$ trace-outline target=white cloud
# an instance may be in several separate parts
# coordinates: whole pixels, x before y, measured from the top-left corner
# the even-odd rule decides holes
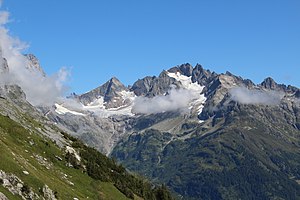
[[[172,88],[168,93],[167,95],[156,96],[152,98],[142,97],[137,97],[134,102],[134,104],[132,110],[133,113],[148,114],[152,114],[164,112],[169,111],[185,111],[188,109],[190,101],[196,98],[195,93],[192,92],[186,89],[178,89]]]
[[[17,38],[13,37],[9,34],[9,30],[5,26],[9,19],[9,13],[5,11],[0,11],[0,55],[1,65],[4,57],[6,59],[9,67],[9,73],[0,75],[0,84],[17,84],[23,89],[26,94],[28,101],[34,105],[49,105],[53,104],[55,100],[59,97],[63,95],[66,89],[63,83],[67,79],[68,74],[67,70],[63,68],[60,71],[53,75],[48,77],[44,77],[40,72],[36,71],[31,71],[25,68],[28,66],[28,59],[23,55],[23,51],[28,48],[28,45]]]
[[[235,87],[237,88],[232,88],[229,92],[231,96],[231,99],[240,103],[245,104],[254,104],[271,105],[275,105],[279,104],[284,95],[282,92],[274,91],[251,90],[250,90],[244,87]]]
[[[9,12],[5,11],[1,11],[0,14],[0,25],[4,25],[8,23],[9,19]],[[1,8],[1,4],[0,6]]]

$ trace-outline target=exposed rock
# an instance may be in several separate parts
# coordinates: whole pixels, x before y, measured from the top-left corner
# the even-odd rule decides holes
[[[120,92],[127,91],[128,91],[128,88],[123,85],[117,78],[113,77],[113,78],[109,80],[109,81],[97,88],[89,92],[79,96],[79,101],[85,105],[87,105],[91,103],[100,98],[103,98],[104,103],[106,108],[116,108],[122,106],[124,102],[125,100],[127,100],[122,98],[122,93]]]
[[[300,98],[300,90],[298,90],[295,94],[296,97],[299,98]]]
[[[213,73],[212,73],[208,70],[203,69],[203,67],[199,64],[197,64],[194,68],[192,72],[192,80],[193,82],[197,82],[201,85],[205,85],[204,86],[208,84],[209,83],[211,78],[217,74]]]
[[[44,185],[42,189],[43,195],[43,196],[45,199],[46,200],[55,200],[57,199],[54,192],[46,185]]]
[[[4,58],[1,58],[0,56],[0,61],[1,59],[0,64],[0,74],[7,74],[9,72],[9,68],[7,62],[8,61]]]
[[[0,46],[0,75],[3,74],[5,74],[9,72],[9,69],[8,64],[6,58],[4,58],[2,54],[2,50]]]
[[[95,114],[88,115],[84,117],[79,116],[75,115],[58,115],[55,111],[51,111],[47,116],[51,120],[58,124],[67,132],[87,143],[91,146],[94,147],[104,154],[108,154],[119,140],[119,139],[123,137],[127,130],[130,130],[131,124],[131,117],[127,116],[120,116],[102,117]]]
[[[183,64],[179,66],[174,67],[168,70],[168,72],[175,73],[179,72],[181,74],[189,77],[192,76],[193,68],[189,63],[185,63],[187,64]]]
[[[0,192],[0,200],[9,200],[4,194]]]
[[[267,77],[269,78],[264,79],[264,81],[259,85],[266,89],[273,90],[281,90],[286,91],[287,87],[285,85],[276,83],[271,77]]]
[[[16,195],[20,195],[22,198],[23,199],[40,199],[38,195],[31,190],[20,178],[13,174],[9,173],[5,173],[4,171],[0,170],[0,179],[4,180],[2,186],[9,190],[12,194]],[[25,170],[24,172],[26,172]]]
[[[65,152],[70,154],[74,155],[77,161],[80,162],[81,160],[81,158],[74,148],[73,148],[69,146],[67,146]]]
[[[3,97],[13,100],[15,102],[17,101],[15,100],[20,100],[24,101],[26,100],[26,96],[22,89],[19,86],[15,85],[1,85],[0,88],[0,95]]]
[[[46,75],[41,66],[38,59],[37,58],[37,57],[32,54],[26,54],[24,55],[28,60],[29,61],[27,66],[26,67],[29,71],[34,72],[40,73],[41,75],[45,77]]]
[[[34,154],[34,158],[38,161],[39,164],[43,166],[47,169],[51,169],[53,165],[54,164],[50,162],[45,158],[37,154]]]
[[[26,96],[23,90],[19,86],[15,85],[0,85],[0,114],[8,117],[19,123],[25,128],[32,130],[32,125],[33,125],[31,121],[24,120],[24,114],[31,117],[36,122],[40,122],[44,124],[43,129],[39,128],[35,129],[41,134],[51,138],[56,144],[62,147],[66,142],[65,138],[55,130],[51,121],[45,119],[44,114],[40,110],[40,108],[37,108],[32,105],[26,100]]]
[[[29,172],[27,171],[23,171],[23,174],[28,175],[29,175]]]
[[[169,76],[168,77],[167,71],[163,71],[159,76],[160,77],[146,77],[143,79],[141,79],[134,83],[131,89],[138,96],[142,96],[151,97],[149,98],[159,95],[163,95],[167,93],[170,89],[172,84],[173,85],[179,88],[180,84],[180,83],[173,78]]]

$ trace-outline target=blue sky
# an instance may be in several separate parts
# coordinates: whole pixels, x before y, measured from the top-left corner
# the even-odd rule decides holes
[[[11,21],[7,26],[12,34],[31,45],[27,51],[36,55],[39,59],[47,74],[52,74],[64,66],[70,67],[72,75],[68,83],[71,88],[70,92],[83,93],[100,85],[115,75],[125,84],[131,84],[139,78],[149,75],[157,75],[164,69],[187,62],[193,65],[200,63],[203,67],[219,73],[228,71],[259,83],[266,77],[271,76],[279,83],[291,84],[300,87],[300,0],[251,0],[246,1],[232,0],[153,0],[149,1],[133,0],[90,0],[86,1],[70,0],[53,0],[49,1],[33,0],[4,0],[2,10],[10,11]]]

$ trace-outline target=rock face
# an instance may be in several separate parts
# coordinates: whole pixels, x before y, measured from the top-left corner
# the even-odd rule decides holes
[[[37,57],[32,54],[27,54],[23,55],[28,59],[28,65],[25,67],[32,72],[40,73],[41,75],[45,77],[46,75],[43,69],[40,64],[39,59],[38,61]]]
[[[53,191],[46,185],[44,185],[43,189],[42,187],[43,196],[45,199],[46,200],[57,200],[57,199]]]
[[[158,95],[162,95],[166,93],[170,90],[170,86],[173,85],[178,87],[181,84],[173,78],[167,75],[167,71],[163,71],[158,77],[146,77],[135,82],[131,88],[131,92],[132,91],[138,96],[143,96],[150,97],[150,98]]]
[[[64,130],[72,134],[91,146],[94,147],[104,154],[107,154],[112,151],[113,148],[117,141],[124,136],[125,132],[130,126],[129,122],[131,117],[123,116],[114,116],[107,118],[108,117],[103,118],[93,114],[84,116],[78,116],[70,114],[63,115],[59,115],[54,111],[50,111],[47,115],[47,117],[60,126]]]
[[[16,85],[0,85],[0,114],[8,117],[19,123],[25,127],[30,129],[31,127],[24,119],[24,115],[29,115],[30,113],[30,118],[34,119],[44,124],[45,124],[45,129],[39,129],[40,134],[46,135],[54,140],[57,144],[62,146],[65,142],[64,138],[59,134],[57,134],[57,131],[53,129],[51,121],[45,119],[43,113],[38,109],[31,105],[26,99],[26,95],[20,87]]]
[[[2,97],[3,98],[8,98],[12,100],[18,99],[20,100],[24,100],[25,102],[26,98],[26,95],[19,86],[15,85],[3,85],[1,86],[0,87],[0,94]],[[17,97],[19,98],[16,98]]]
[[[7,188],[12,194],[21,196],[24,199],[39,199],[40,197],[36,194],[29,188],[27,187],[21,179],[13,174],[7,173],[3,172],[5,171],[0,170],[0,179],[2,180],[3,184],[2,184],[4,188]],[[0,198],[1,200],[1,196],[0,194]]]
[[[116,108],[122,106],[123,104],[124,98],[123,100],[121,92],[128,91],[128,88],[123,85],[118,79],[114,77],[107,82],[101,86],[89,92],[79,96],[79,101],[83,103],[85,105],[87,105],[91,103],[100,98],[103,98],[104,103],[106,108]]]
[[[0,192],[0,200],[9,200],[4,194]]]
[[[9,69],[8,64],[6,58],[4,58],[2,54],[2,50],[0,46],[0,75],[3,74],[5,74],[9,72]]]
[[[183,64],[179,66],[174,67],[168,70],[168,71],[172,73],[176,73],[178,72],[184,75],[189,77],[192,76],[193,68],[193,66],[188,63],[184,64]]]
[[[0,61],[0,74],[7,74],[9,72],[9,68],[7,62],[8,61],[4,58],[2,58],[0,56],[0,59],[2,59],[2,61]]]

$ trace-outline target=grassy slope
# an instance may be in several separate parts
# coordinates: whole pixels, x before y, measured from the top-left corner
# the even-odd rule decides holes
[[[85,199],[88,197],[91,199],[128,199],[110,183],[106,183],[94,180],[79,170],[71,168],[65,166],[66,162],[57,160],[54,156],[58,156],[64,159],[64,152],[60,149],[47,138],[43,138],[39,135],[31,131],[25,129],[7,117],[0,115],[0,169],[6,172],[15,174],[27,185],[40,195],[39,190],[46,184],[54,191],[56,191],[59,199],[72,199],[75,197],[81,199]],[[13,196],[5,189],[1,185],[0,191],[7,195],[11,199],[20,199],[19,197]],[[37,155],[42,157],[44,161],[39,161],[36,158]],[[48,169],[40,163],[49,164]],[[28,171],[30,175],[25,175],[22,171]],[[66,173],[67,178],[64,178]],[[32,145],[29,143],[33,141]]]

